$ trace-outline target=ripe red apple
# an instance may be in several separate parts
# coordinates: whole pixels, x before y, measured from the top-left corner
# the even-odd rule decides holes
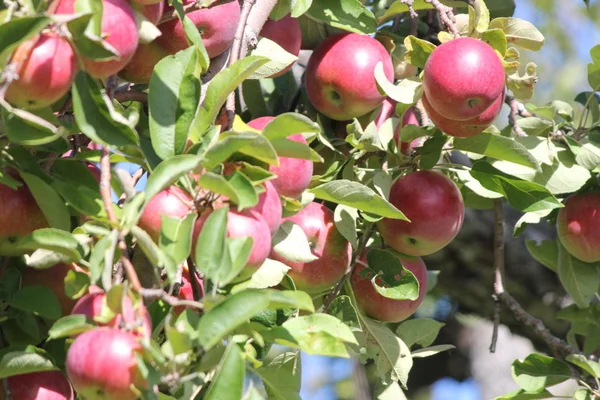
[[[481,114],[491,106],[504,91],[505,72],[499,56],[491,46],[484,42],[474,38],[464,37],[445,42],[436,48],[430,55],[425,65],[423,75],[423,86],[424,92],[432,107],[440,115],[449,119],[460,121],[470,120]]]
[[[69,271],[83,272],[86,273],[88,272],[74,263],[64,264],[66,263],[60,263],[46,269],[36,269],[29,267],[24,268],[21,275],[23,287],[28,286],[43,286],[47,287],[54,293],[57,298],[61,308],[61,315],[65,316],[70,314],[77,301],[67,296],[65,292],[65,285],[64,281]]]
[[[240,6],[238,2],[234,0],[226,3],[214,5],[187,13],[187,15],[198,29],[200,31],[204,45],[210,58],[216,57],[222,53],[230,46],[233,41],[240,17]],[[185,36],[181,22],[177,18],[163,23],[158,26],[162,33],[155,41],[167,51],[173,54],[188,47],[189,46]],[[189,4],[193,0],[185,0],[183,4]]]
[[[559,209],[557,220],[557,230],[560,241],[567,251],[575,257],[585,262],[596,262],[600,261],[600,192],[595,191],[586,193],[576,193],[568,197],[564,204],[564,208]]]
[[[413,150],[413,149],[422,145],[426,139],[426,137],[417,138],[409,142],[400,141],[399,144],[401,126],[402,127],[409,125],[413,125],[420,126],[420,123],[414,110],[414,107],[410,107],[405,113],[403,117],[402,122],[396,129],[394,136],[394,140],[397,146],[400,144],[399,151],[403,154],[410,154]]]
[[[299,196],[307,189],[310,184],[313,172],[313,162],[309,160],[305,160],[296,158],[283,157],[279,157],[279,166],[270,165],[269,171],[279,176],[273,180],[273,184],[280,194],[287,197],[294,198]],[[262,117],[249,121],[248,124],[251,128],[262,130],[274,117],[266,116],[268,117]],[[308,144],[301,134],[288,135],[288,139],[305,144]]]
[[[119,328],[121,324],[127,325],[127,328],[136,328],[135,331],[149,338],[152,333],[152,326],[150,316],[146,307],[142,304],[138,305],[137,309],[134,309],[132,300],[126,295],[121,305],[121,313],[115,315],[113,319],[107,322],[102,322],[94,321],[100,326],[104,326],[114,328]],[[79,299],[73,308],[71,314],[76,315],[81,314],[93,320],[97,316],[101,315],[103,307],[106,303],[106,294],[103,292],[94,292],[85,295]]]
[[[6,94],[6,98],[9,102],[18,107],[32,109],[38,109],[51,105],[65,95],[73,82],[77,69],[77,65],[74,53],[68,41],[52,32],[44,32],[20,44],[12,55],[10,62],[15,64],[18,78],[9,85]]]
[[[117,50],[119,56],[118,59],[107,60],[101,61],[83,58],[84,69],[91,75],[96,78],[106,78],[117,73],[126,66],[133,56],[139,41],[138,30],[134,11],[130,4],[127,0],[102,0],[103,11],[101,29],[105,41]],[[76,12],[75,7],[76,0],[54,0],[58,2],[55,6],[54,11],[55,14],[72,14]]]
[[[360,272],[366,267],[358,263],[351,277],[351,283],[357,302],[358,307],[370,317],[380,321],[391,322],[399,322],[405,320],[415,313],[423,300],[427,290],[427,269],[422,259],[418,257],[401,256],[400,259],[403,266],[414,274],[419,284],[419,297],[415,300],[398,300],[387,298],[378,293],[371,283],[372,276],[366,278],[360,277]],[[379,286],[382,284],[381,278],[377,278]],[[366,257],[362,257],[361,260],[366,263]]]
[[[441,173],[429,170],[415,172],[402,176],[393,183],[390,192],[389,201],[406,215],[411,222],[395,219],[384,218],[377,224],[382,237],[388,245],[398,252],[412,256],[421,256],[431,254],[443,248],[453,240],[461,228],[464,216],[464,205],[461,193],[453,181]]]
[[[283,219],[294,222],[303,230],[307,237],[311,246],[312,252],[319,259],[309,262],[297,262],[291,261],[279,255],[275,251],[271,251],[270,258],[281,262],[292,268],[287,274],[292,277],[297,288],[312,293],[322,292],[334,286],[344,275],[350,262],[351,254],[351,245],[338,231],[334,222],[334,213],[322,204],[312,202],[294,216]]]
[[[279,194],[272,181],[267,181],[264,183],[265,191],[259,195],[259,199],[258,204],[251,209],[262,215],[268,225],[272,235],[276,233],[281,223],[282,213],[282,203]]]
[[[92,174],[97,181],[99,184],[101,180],[101,171],[95,164],[88,162],[87,161],[86,165],[88,169]]]
[[[299,22],[289,14],[277,21],[268,19],[262,29],[259,35],[275,42],[287,52],[293,55],[298,56],[301,49],[302,39],[302,35]],[[274,74],[270,78],[281,76],[292,68],[293,63],[286,68],[278,73]]]
[[[494,102],[494,103],[481,114],[469,120],[463,121],[452,120],[444,117],[435,111],[431,105],[428,99],[424,94],[422,98],[423,105],[432,122],[441,130],[450,136],[462,138],[473,136],[482,132],[493,123],[500,112],[504,101],[504,91]]]
[[[181,300],[185,300],[194,301],[194,296],[193,289],[190,274],[188,268],[184,267],[182,271],[182,280],[180,288],[177,297]],[[174,309],[175,314],[178,315],[182,313],[186,308],[188,308],[195,312],[200,311],[196,308],[192,307],[180,306],[175,306]],[[204,288],[203,283],[201,279],[194,275],[194,279],[195,279],[199,289],[199,295],[201,299],[204,294]]]
[[[375,67],[379,62],[383,62],[384,73],[389,81],[394,79],[394,70],[390,56],[382,44],[370,36],[353,33],[342,33],[327,37],[314,51],[309,60],[306,71],[306,90],[310,101],[318,111],[335,120],[346,120],[361,116],[373,110],[382,103],[385,97],[378,90],[374,76]]]
[[[161,225],[161,215],[166,215],[174,217],[183,218],[190,212],[190,205],[185,203],[192,203],[192,198],[184,191],[176,186],[172,186],[155,195],[147,204],[137,224],[148,233],[155,242],[159,242]]]
[[[64,375],[59,371],[48,371],[29,373],[11,376],[7,378],[8,387],[13,400],[74,400],[74,393],[70,384]],[[5,395],[2,380],[0,380],[0,400],[5,400]]]
[[[152,76],[153,71],[157,63],[170,54],[157,44],[156,40],[147,44],[140,44],[129,63],[118,73],[119,77],[131,83],[144,84],[149,82]]]
[[[142,352],[142,347],[138,341],[136,336],[131,333],[111,328],[97,328],[83,333],[74,340],[67,353],[66,362],[66,369],[68,377],[76,391],[87,400],[134,400],[138,398],[130,388],[132,384],[137,387],[144,387],[148,384],[142,377],[137,366],[135,352]]]
[[[227,237],[232,238],[252,237],[253,241],[253,245],[246,265],[242,274],[242,278],[248,277],[260,267],[268,256],[271,248],[271,235],[269,226],[264,218],[258,212],[251,210],[238,211],[233,208],[229,210],[227,217]],[[205,210],[198,218],[195,224],[193,238],[193,249],[195,249],[197,240],[206,220],[213,210]],[[218,208],[224,205],[213,202],[213,207]]]

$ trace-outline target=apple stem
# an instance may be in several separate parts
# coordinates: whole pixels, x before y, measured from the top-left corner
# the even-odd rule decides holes
[[[516,117],[518,115],[522,117],[531,117],[535,115],[526,110],[523,104],[516,100],[514,96],[507,94],[506,93],[504,101],[510,108],[510,112],[508,117],[509,123],[513,129],[516,135],[520,137],[528,136],[518,124]]]

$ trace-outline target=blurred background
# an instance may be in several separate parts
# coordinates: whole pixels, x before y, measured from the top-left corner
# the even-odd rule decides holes
[[[488,400],[517,389],[511,375],[511,363],[518,358],[522,359],[534,351],[545,352],[545,346],[503,309],[496,354],[489,353],[492,330],[493,301],[491,297],[493,284],[492,253],[492,211],[468,209],[461,233],[446,249],[424,258],[429,270],[440,270],[437,285],[430,291],[416,316],[432,318],[445,323],[435,344],[453,344],[457,349],[424,359],[416,359],[410,374],[407,397],[411,400]],[[532,22],[545,36],[545,44],[540,52],[522,52],[522,66],[531,61],[537,63],[539,80],[532,103],[541,105],[558,98],[575,105],[574,99],[577,94],[589,89],[587,82],[587,64],[590,60],[589,49],[600,42],[600,0],[515,0],[516,6],[514,16]],[[512,237],[513,226],[521,215],[508,207],[505,211],[506,221],[506,273],[505,284],[508,290],[530,313],[539,318],[558,336],[564,337],[569,327],[567,322],[555,319],[556,311],[570,303],[555,274],[533,260],[527,252],[524,241],[552,238],[555,234],[555,227],[546,225],[529,226],[523,235],[516,239]],[[366,400],[372,398],[371,366],[364,367],[354,360],[302,355],[302,387],[301,396],[303,400]],[[506,127],[508,110],[504,110],[495,123],[498,128]],[[122,163],[119,167],[133,173],[138,167]],[[146,181],[145,176],[138,184],[137,189],[142,191]],[[563,387],[564,394],[572,393],[573,388]],[[274,347],[270,356],[283,349]],[[560,396],[561,390],[559,385],[554,392]],[[302,68],[302,58],[296,68]],[[296,74],[298,79],[302,73],[301,69]]]

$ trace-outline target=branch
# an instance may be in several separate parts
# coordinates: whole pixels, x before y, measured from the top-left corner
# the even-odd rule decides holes
[[[515,99],[513,95],[506,94],[504,100],[506,104],[510,106],[509,123],[512,127],[516,135],[523,137],[527,135],[518,124],[516,117],[518,115],[522,117],[531,117],[535,115],[526,110],[524,105]]]
[[[125,91],[119,92],[115,91],[114,98],[121,103],[130,101],[134,101],[139,102],[143,104],[147,104],[148,98],[148,94],[145,92],[131,90],[129,91]]]
[[[407,5],[411,19],[415,19],[418,18],[418,13],[413,9],[414,0],[401,0],[401,3]]]
[[[201,294],[200,289],[197,278],[198,277],[196,268],[194,263],[191,257],[189,257],[188,260],[188,272],[190,279],[190,283],[192,288],[193,298],[196,302],[197,301],[201,298]]]
[[[453,12],[451,7],[441,4],[439,0],[425,0],[425,2],[431,4],[437,11],[440,17],[441,21],[455,37],[460,37],[460,34],[455,24],[456,20]]]
[[[503,280],[504,270],[504,223],[503,202],[501,198],[494,201],[494,268],[495,272],[494,293],[493,298],[495,303],[492,340],[489,349],[491,353],[495,353],[498,336],[498,330],[500,322],[500,300],[497,294],[504,292]]]

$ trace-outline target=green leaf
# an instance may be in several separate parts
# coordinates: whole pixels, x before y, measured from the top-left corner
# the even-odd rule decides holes
[[[357,248],[358,245],[357,228],[358,210],[352,207],[347,206],[343,205],[339,205],[335,208],[334,215],[334,222],[338,231],[349,241],[353,248]]]
[[[137,244],[143,252],[151,264],[159,268],[164,268],[170,281],[174,279],[177,271],[177,265],[172,258],[163,251],[152,239],[147,232],[135,225],[131,227],[131,232],[137,240]],[[113,258],[109,256],[109,252],[114,252],[114,247],[116,244],[116,236],[111,236],[112,242],[105,244],[107,256],[106,255],[107,261],[105,267],[110,267],[109,261]]]
[[[197,167],[200,163],[201,159],[195,155],[176,155],[168,158],[159,164],[149,177],[144,191],[146,195],[146,201],[149,201],[158,193]]]
[[[380,380],[375,384],[375,400],[407,400],[406,396],[403,392],[400,386],[395,382],[389,382],[386,384],[382,383],[384,382]]]
[[[290,268],[290,267],[278,261],[270,259],[266,259],[264,263],[260,267],[252,276],[248,282],[246,287],[250,289],[260,289],[277,286],[281,282]]]
[[[195,47],[190,47],[173,55],[163,58],[155,67],[149,85],[149,125],[153,148],[158,156],[164,159],[184,152],[189,132],[196,114],[200,98],[200,68]]]
[[[286,321],[282,326],[294,339],[300,349],[309,354],[317,354],[326,356],[341,357],[349,358],[344,342],[345,343],[357,344],[354,335],[348,326],[329,314],[319,313],[295,318]]]
[[[6,302],[11,306],[24,311],[31,312],[42,317],[55,320],[61,317],[61,310],[60,305],[56,296],[47,286],[25,286],[18,291]]]
[[[308,10],[312,4],[312,0],[283,0],[277,2],[270,15],[270,18],[276,21],[284,17],[289,13],[294,18],[298,18]]]
[[[413,351],[411,354],[413,358],[424,358],[433,356],[445,351],[456,349],[454,345],[447,344],[445,345],[438,345],[420,349]]]
[[[66,337],[74,336],[89,330],[96,328],[96,325],[84,315],[80,314],[70,315],[60,318],[53,324],[48,333],[50,339],[56,339]]]
[[[74,83],[72,87],[72,97],[74,114],[77,124],[83,133],[95,142],[116,147],[136,145],[139,144],[139,139],[135,130],[124,116],[117,112],[106,94],[102,92],[98,83],[90,76],[81,70],[77,75]]]
[[[384,297],[396,300],[408,300],[415,301],[419,296],[419,283],[413,273],[405,268],[402,264],[400,259],[390,251],[373,248],[367,254],[368,268],[364,268],[361,272],[361,276],[371,280],[373,287],[378,293]]]
[[[370,188],[357,182],[342,179],[326,183],[308,190],[317,198],[328,201],[349,206],[370,213],[389,218],[408,220],[404,214],[394,206],[386,200],[378,195]]]
[[[289,53],[276,42],[264,37],[260,37],[257,46],[251,53],[251,55],[269,58],[269,61],[258,69],[247,78],[249,79],[261,79],[269,77],[280,72],[295,62],[298,58],[297,56]]]
[[[472,7],[469,6],[469,32],[475,32],[479,34],[484,33],[488,29],[490,21],[490,14],[488,8],[483,0],[475,0]]]
[[[245,132],[241,133],[229,132],[225,132],[219,136],[219,140],[211,146],[208,149],[203,155],[204,160],[203,164],[209,171],[225,161],[232,155],[237,152],[248,155],[266,163],[278,165],[277,153],[270,142],[263,136],[254,132]]]
[[[344,295],[335,298],[331,304],[327,313],[334,316],[352,328],[360,328],[359,318],[356,310],[352,304],[351,297]]]
[[[319,259],[312,252],[311,246],[305,233],[300,226],[290,221],[284,221],[279,227],[272,240],[273,251],[279,255],[293,262],[309,262]]]
[[[558,241],[558,261],[557,270],[560,281],[566,290],[580,308],[588,308],[591,299],[598,289],[599,280],[597,267],[593,264],[589,264],[579,260],[569,254],[565,248]]]
[[[320,21],[339,29],[352,32],[370,34],[375,32],[377,28],[377,22],[372,12],[368,9],[358,0],[321,0],[314,1],[309,9],[306,13],[312,20]]]
[[[224,207],[215,210],[207,217],[198,236],[195,249],[195,264],[200,272],[201,272],[209,279],[218,282],[221,276],[220,271],[225,262],[226,250],[227,223],[228,207]]]
[[[422,156],[419,165],[423,169],[430,169],[434,167],[439,161],[442,154],[442,150],[449,139],[444,135],[438,133],[431,137],[426,140],[417,150],[418,154]]]
[[[67,274],[64,280],[64,290],[66,295],[70,298],[75,299],[80,297],[84,295],[88,290],[90,282],[89,276],[87,273],[71,270]]]
[[[578,142],[569,137],[564,138],[575,157],[575,161],[581,166],[589,170],[595,170],[600,164],[600,143],[593,141],[587,141],[583,140]]]
[[[517,124],[523,131],[529,135],[534,136],[542,136],[547,134],[552,131],[553,126],[553,122],[547,119],[536,117],[530,117],[517,120]]]
[[[545,40],[543,35],[539,31],[531,22],[517,18],[507,17],[509,18],[496,18],[491,21],[489,25],[489,29],[501,29],[505,34],[507,42],[515,45],[521,48],[534,51],[540,50]]]
[[[435,340],[440,330],[445,324],[432,319],[424,318],[418,318],[405,321],[400,324],[396,330],[396,334],[401,338],[410,349],[415,345],[418,345],[424,347],[430,346]]]
[[[71,259],[77,261],[83,256],[84,252],[80,244],[71,233],[51,228],[45,228],[43,229],[39,229],[20,239],[17,243],[17,245],[20,250],[36,250],[41,248],[58,252],[67,256]]]
[[[527,400],[550,399],[554,399],[555,397],[554,395],[546,390],[542,390],[541,392],[537,393],[529,393],[521,389],[511,392],[505,395],[495,398],[495,400]]]
[[[35,372],[57,370],[58,368],[53,365],[51,361],[37,353],[21,351],[16,351],[12,352],[9,352],[4,355],[0,361],[0,379],[12,376],[17,375]]]
[[[267,365],[255,370],[256,374],[260,376],[270,399],[281,400],[302,400],[299,394],[301,386],[301,360],[298,353],[289,351],[278,355]]]
[[[10,111],[2,107],[1,111],[4,128],[4,132],[10,141],[16,143],[29,146],[38,146],[53,142],[61,137],[65,132],[65,128],[54,126],[58,125],[58,121],[49,108],[40,110],[27,111],[14,108]]]
[[[174,262],[178,265],[185,261],[190,254],[192,246],[192,235],[195,222],[197,218],[197,213],[193,212],[182,218],[173,217],[166,215],[161,215],[161,230],[159,240],[159,247],[172,258]]]
[[[33,195],[51,227],[66,231],[70,231],[70,216],[67,208],[63,200],[45,181],[35,175],[22,172],[21,176]]]
[[[584,356],[580,354],[571,354],[566,357],[566,360],[578,366],[596,378],[600,378],[600,363],[590,360]]]
[[[531,354],[522,361],[516,359],[512,365],[512,372],[514,378],[521,388],[529,392],[540,392],[549,386],[552,386],[571,378],[571,373],[568,365],[554,358],[539,354]]]
[[[321,130],[320,126],[304,115],[290,112],[291,113],[284,113],[276,117],[265,126],[262,131],[262,135],[271,141],[275,139],[286,138],[291,135],[302,133],[319,133]]]
[[[542,241],[539,245],[533,240],[526,240],[526,246],[531,256],[537,261],[551,270],[556,272],[558,269],[558,245],[556,240],[546,240]]]
[[[222,175],[211,172],[204,172],[200,177],[198,181],[198,186],[202,188],[206,189],[214,193],[220,194],[224,196],[234,203],[239,204],[240,200],[239,197],[238,192],[230,182],[224,177]]]
[[[404,40],[404,44],[407,50],[405,54],[405,61],[419,68],[424,68],[426,62],[429,56],[437,46],[427,41],[418,38],[412,35],[408,35]]]
[[[403,79],[396,85],[392,82],[390,82],[385,74],[383,66],[383,62],[378,62],[375,68],[374,75],[378,86],[381,91],[393,100],[402,104],[411,105],[417,102],[422,95],[423,91],[421,81],[417,78],[407,78]]]
[[[454,139],[453,143],[456,150],[461,150],[515,163],[536,169],[539,168],[539,163],[530,153],[526,147],[511,138],[492,134],[485,132],[479,134],[468,138],[460,139]]]
[[[254,207],[258,202],[258,195],[252,181],[243,173],[237,170],[226,178],[237,195],[237,209],[241,211],[247,208]]]
[[[51,22],[51,19],[45,16],[32,16],[28,17],[14,18],[9,21],[4,21],[0,26],[0,62],[2,62],[5,56],[21,43],[37,34]]]
[[[231,341],[228,345],[223,356],[213,380],[206,393],[205,398],[207,400],[236,399],[241,399],[243,394],[245,374],[245,363],[237,343]]]
[[[587,389],[583,389],[583,388],[575,391],[573,395],[573,399],[576,400],[594,400],[594,394],[590,391]]]

